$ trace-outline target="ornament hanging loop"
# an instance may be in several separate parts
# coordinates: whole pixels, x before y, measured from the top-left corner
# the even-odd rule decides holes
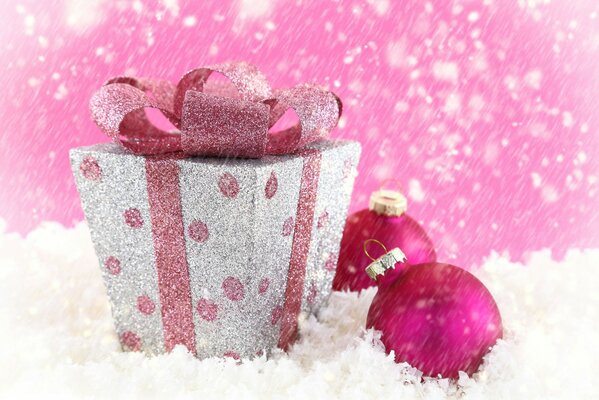
[[[371,243],[375,243],[381,246],[385,253],[388,253],[388,251],[385,245],[381,242],[375,239],[371,239],[373,238],[366,240],[363,245],[363,250],[366,256],[373,261],[377,260],[369,254],[367,248],[368,244]]]
[[[387,270],[394,269],[396,264],[399,262],[405,262],[406,258],[403,252],[399,248],[395,248],[390,251],[388,251],[385,245],[376,239],[369,239],[365,241],[363,246],[365,255],[372,260],[365,270],[365,271],[372,280],[376,281],[380,276],[384,275]],[[367,252],[367,245],[372,242],[376,243],[384,249],[385,253],[377,259],[375,259]]]
[[[405,192],[400,180],[396,178],[388,178],[384,180],[383,180],[380,185],[378,189],[379,191],[386,190],[396,191],[401,192]],[[388,183],[393,183],[395,187],[396,190],[393,189],[385,185],[390,184]]]

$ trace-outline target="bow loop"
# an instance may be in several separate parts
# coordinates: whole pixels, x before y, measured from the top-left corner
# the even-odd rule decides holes
[[[253,65],[243,62],[234,63],[230,62],[207,67],[198,68],[190,71],[183,76],[177,85],[174,99],[175,109],[180,115],[183,105],[186,91],[193,90],[201,92],[205,91],[204,87],[209,77],[215,72],[225,76],[237,90],[240,97],[245,100],[254,101],[261,101],[271,96],[271,89],[265,76]],[[222,85],[217,89],[215,94],[226,95],[226,88]],[[229,95],[233,94],[229,90]]]
[[[273,154],[281,154],[296,150],[310,143],[323,138],[335,127],[341,114],[341,110],[337,96],[316,86],[310,85],[299,85],[294,87],[275,91],[274,103],[271,107],[271,116],[270,127],[274,126],[279,119],[285,114],[288,109],[292,109],[297,114],[299,123],[282,131],[269,133],[269,152]]]
[[[110,80],[91,97],[90,106],[94,122],[116,143],[137,154],[160,154],[174,152],[183,152],[188,155],[259,158],[266,154],[283,154],[290,153],[312,142],[325,137],[336,124],[341,113],[341,102],[333,93],[311,85],[301,85],[291,88],[272,91],[264,75],[253,65],[243,62],[236,62],[194,69],[183,76],[176,86],[169,81],[128,77],[117,77]],[[180,131],[170,133],[153,125],[146,115],[146,108],[159,109]],[[289,108],[297,114],[299,122],[293,126],[278,132],[268,132]],[[208,82],[208,78],[216,72],[230,80],[228,84]]]

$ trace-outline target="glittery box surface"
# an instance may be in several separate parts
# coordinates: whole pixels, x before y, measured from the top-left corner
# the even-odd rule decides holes
[[[172,348],[172,324],[179,326],[178,316],[185,315],[189,318],[187,330],[187,347],[200,358],[214,356],[251,357],[264,351],[268,352],[279,345],[290,295],[294,293],[302,307],[297,317],[302,318],[316,311],[329,295],[336,266],[341,237],[350,201],[360,149],[357,142],[325,140],[308,146],[307,153],[318,154],[318,164],[311,179],[306,180],[308,155],[271,156],[255,159],[186,158],[170,160],[178,169],[177,182],[168,181],[169,171],[161,172],[159,163],[151,176],[146,157],[131,155],[114,144],[103,144],[71,150],[71,163],[111,303],[116,329],[124,349],[144,351],[149,354],[162,353]],[[176,285],[184,279],[172,272],[172,276],[158,265],[159,252],[168,252],[177,247],[175,238],[162,244],[155,242],[159,224],[163,236],[181,234],[181,255],[173,263],[185,266],[187,290]],[[182,221],[158,219],[152,210],[164,204],[152,199],[155,191],[168,200],[176,189]],[[291,278],[290,266],[299,260],[306,272]],[[189,313],[181,312],[179,303],[188,303]],[[306,200],[311,200],[311,208],[301,207]],[[162,304],[169,289],[169,304]]]

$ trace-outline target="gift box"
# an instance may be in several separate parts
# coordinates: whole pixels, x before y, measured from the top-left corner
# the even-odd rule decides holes
[[[296,339],[298,320],[316,312],[331,291],[341,238],[351,196],[360,147],[356,142],[322,139],[330,128],[321,122],[337,97],[329,97],[328,106],[311,95],[321,96],[327,92],[288,92],[272,99],[245,99],[242,92],[242,99],[201,92],[197,79],[187,85],[182,96],[177,96],[177,88],[122,80],[109,82],[91,101],[95,122],[117,142],[71,149],[71,164],[112,307],[116,330],[124,350],[160,354],[181,345],[200,358],[215,356],[250,357],[278,348],[286,349]],[[257,121],[264,120],[267,131],[288,107],[296,111],[301,124],[275,137],[266,133],[249,145],[247,138],[261,136]],[[162,109],[181,132],[164,132],[155,127],[138,111],[150,105]],[[215,68],[233,81],[250,79],[237,67]],[[298,131],[311,129],[318,133],[307,140]],[[209,118],[212,122],[202,127],[202,120]],[[154,95],[143,97],[150,87]],[[184,99],[177,107],[177,97]]]

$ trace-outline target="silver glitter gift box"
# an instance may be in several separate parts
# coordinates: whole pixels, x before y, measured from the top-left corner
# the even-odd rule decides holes
[[[156,354],[171,350],[175,345],[183,345],[200,358],[215,356],[252,357],[279,347],[285,349],[295,340],[298,320],[316,311],[328,297],[336,267],[340,241],[350,201],[360,149],[357,142],[325,140],[312,144],[292,155],[268,156],[258,159],[209,158],[174,156],[136,156],[114,144],[103,144],[71,150],[71,163],[111,304],[117,332],[124,349]]]

